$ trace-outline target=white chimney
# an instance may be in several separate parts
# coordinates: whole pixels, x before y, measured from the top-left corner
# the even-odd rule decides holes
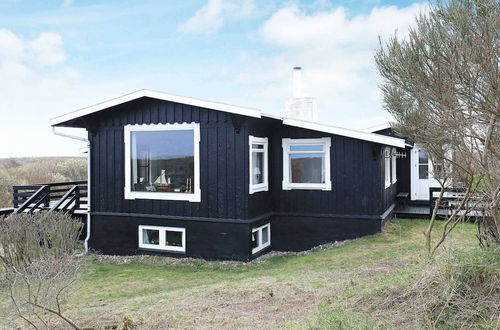
[[[293,83],[292,98],[287,101],[285,105],[285,117],[290,118],[301,120],[310,121],[317,121],[317,105],[314,98],[305,96],[302,90],[302,71],[301,67],[293,67]]]

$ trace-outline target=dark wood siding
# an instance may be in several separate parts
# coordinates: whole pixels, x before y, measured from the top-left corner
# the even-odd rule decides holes
[[[248,261],[251,255],[250,250],[250,227],[248,223],[236,223],[201,221],[181,219],[177,220],[149,217],[141,215],[107,215],[95,214],[92,218],[90,246],[95,250],[108,254],[124,255],[143,254],[161,254],[175,256],[182,256],[199,257],[207,259],[226,259]],[[138,248],[138,225],[146,225],[176,227],[186,228],[186,253],[182,253]]]
[[[91,140],[92,174],[92,184],[92,212],[133,213],[184,216],[193,217],[231,218],[242,219],[247,218],[248,195],[248,179],[242,174],[248,171],[247,160],[240,151],[247,149],[247,132],[245,126],[236,134],[229,114],[222,112],[175,103],[150,99],[140,99],[116,107],[107,111],[101,115],[97,114],[89,121],[100,124],[90,135]],[[142,199],[128,200],[124,199],[124,125],[133,124],[183,123],[184,122],[200,122],[200,168],[201,202],[150,200]]]
[[[91,247],[106,253],[132,254],[144,252],[137,248],[137,225],[142,224],[186,227],[189,250],[184,255],[208,258],[249,260],[253,258],[250,247],[251,229],[267,222],[272,223],[272,248],[283,250],[292,249],[306,249],[318,244],[370,234],[380,230],[380,217],[395,200],[396,185],[384,189],[383,146],[375,143],[282,125],[281,121],[267,118],[256,119],[198,107],[147,98],[141,98],[92,115],[83,120],[95,126],[88,126],[91,145],[91,222]],[[130,124],[184,123],[200,122],[200,170],[201,202],[135,199],[124,200],[124,126]],[[331,137],[330,148],[332,191],[307,190],[282,190],[283,168],[282,138],[316,138]],[[269,138],[269,191],[249,194],[249,135]]]
[[[383,214],[384,196],[381,190],[380,161],[379,153],[381,149],[380,145],[374,143],[287,126],[283,126],[277,122],[266,123],[252,119],[249,121],[249,131],[251,135],[269,138],[269,153],[270,191],[252,194],[249,198],[249,214],[254,217],[272,210],[278,213],[296,214],[363,215],[371,215],[375,216]],[[282,138],[318,138],[330,136],[332,140],[330,153],[331,166],[332,191],[304,190],[282,190],[283,168],[283,161]]]

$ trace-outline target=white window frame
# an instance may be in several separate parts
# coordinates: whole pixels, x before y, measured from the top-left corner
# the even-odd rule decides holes
[[[391,172],[392,184],[396,183],[397,181],[396,162],[397,156],[396,158],[397,150],[396,148],[392,148],[391,159]]]
[[[283,157],[283,175],[282,188],[283,190],[302,189],[316,190],[331,191],[332,189],[330,169],[330,159],[331,137],[323,137],[325,138],[305,139],[296,139],[284,138],[282,139]],[[321,153],[325,153],[324,172],[325,178],[325,183],[294,183],[290,182],[290,153],[294,154],[303,153],[303,154],[312,153],[316,154]],[[291,146],[306,146],[308,145],[323,145],[324,149],[323,151],[298,151],[290,152]]]
[[[258,231],[258,237],[260,245],[252,249],[252,254],[255,254],[271,245],[271,231],[270,223],[265,224],[259,227],[255,228],[252,229],[252,241],[253,239],[253,234]],[[266,243],[262,244],[262,240],[263,230],[266,226],[268,229],[268,239]]]
[[[391,148],[385,146],[383,154],[384,160],[384,171],[385,183],[385,187],[386,189],[390,187],[391,183]]]
[[[200,171],[200,151],[199,147],[200,141],[200,124],[192,122],[191,123],[158,124],[130,125],[124,126],[125,163],[125,180],[124,195],[125,199],[143,199],[166,200],[171,200],[195,202],[201,202]],[[194,193],[156,192],[144,192],[132,191],[131,186],[131,132],[148,131],[172,131],[175,130],[193,130],[194,142]]]
[[[138,228],[139,234],[138,232],[139,238],[139,248],[160,250],[165,251],[180,252],[185,253],[186,249],[186,228],[176,227],[153,226],[145,225],[139,225]],[[178,232],[182,232],[182,246],[179,247],[175,246],[165,246],[166,238],[166,231]],[[143,229],[152,230],[159,230],[159,245],[147,244],[143,243]]]
[[[256,137],[250,135],[249,138],[249,194],[251,194],[262,191],[268,191],[269,184],[268,183],[268,138]],[[255,184],[252,183],[253,179],[253,153],[256,152],[263,153],[263,183]],[[262,145],[264,147],[261,149],[253,149],[254,144]]]

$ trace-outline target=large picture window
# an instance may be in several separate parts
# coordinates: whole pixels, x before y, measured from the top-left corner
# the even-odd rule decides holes
[[[199,170],[199,124],[193,123],[185,124],[129,125],[125,126],[125,199],[151,199],[182,200],[194,202],[199,202],[201,198]]]
[[[252,194],[261,191],[268,191],[268,140],[269,139],[251,136],[249,138],[249,156],[250,160],[249,169],[249,193]]]
[[[185,228],[170,227],[152,226],[140,225],[138,229],[139,231],[139,248],[143,248],[179,252],[186,252],[186,245]]]
[[[331,139],[329,138],[311,139],[290,139],[286,138],[282,140],[283,150],[283,190],[296,189],[308,189],[331,190],[330,167],[330,153]]]

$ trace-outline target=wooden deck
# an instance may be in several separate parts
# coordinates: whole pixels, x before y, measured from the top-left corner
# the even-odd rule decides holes
[[[428,205],[400,205],[396,207],[394,212],[395,216],[401,218],[416,218],[429,219],[431,215],[430,213],[430,209]],[[443,216],[447,215],[448,210],[440,209],[438,211],[438,215]]]
[[[21,186],[13,186],[13,209],[10,213],[31,213],[43,211],[50,211],[68,212],[73,215],[82,217],[88,213],[88,187],[86,181],[74,181],[72,182],[65,182],[42,184],[27,185]]]

